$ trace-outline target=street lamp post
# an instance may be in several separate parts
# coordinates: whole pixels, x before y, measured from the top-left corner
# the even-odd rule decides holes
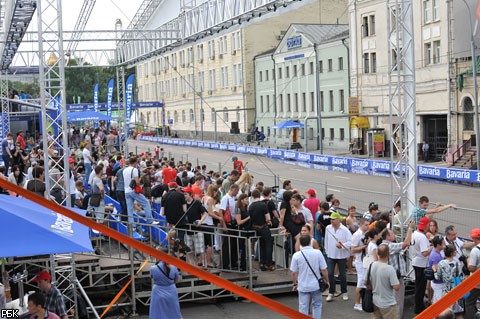
[[[480,143],[479,114],[478,107],[479,109],[478,100],[478,89],[477,78],[476,61],[474,33],[471,10],[466,1],[467,0],[462,0],[467,8],[469,16],[470,28],[470,42],[471,48],[472,70],[472,77],[474,88],[474,108],[475,124],[476,146],[476,167],[478,171],[480,168]]]

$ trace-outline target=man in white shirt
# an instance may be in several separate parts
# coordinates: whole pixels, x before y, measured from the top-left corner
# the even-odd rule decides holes
[[[82,153],[85,170],[85,186],[87,186],[89,182],[89,178],[92,171],[92,165],[93,159],[90,152],[89,147],[89,142],[84,143],[86,144],[81,144]]]
[[[152,213],[150,203],[142,193],[135,193],[134,190],[130,187],[130,183],[133,178],[140,187],[139,171],[136,167],[137,163],[137,158],[132,156],[129,160],[129,166],[124,169],[123,173],[124,183],[125,195],[127,206],[128,222],[133,225],[134,220],[133,216],[134,212],[134,202],[137,201],[139,205],[143,208],[144,214],[147,219],[147,222],[152,222]]]
[[[415,271],[415,314],[419,314],[425,309],[424,298],[427,281],[425,277],[424,271],[428,264],[428,259],[433,247],[430,243],[425,233],[430,221],[428,217],[422,217],[418,223],[417,230],[413,234],[412,238],[413,246],[413,254],[412,265]]]
[[[330,286],[328,295],[326,301],[328,302],[332,301],[335,291],[335,279],[334,274],[335,266],[338,265],[339,275],[342,297],[344,301],[348,301],[347,289],[346,266],[347,260],[350,256],[350,250],[349,246],[351,241],[352,234],[341,222],[342,216],[337,212],[333,212],[330,217],[332,223],[326,227],[325,236],[325,249],[327,256],[328,271]]]
[[[320,279],[322,276],[328,287],[329,281],[326,262],[323,255],[320,250],[314,249],[311,245],[310,247],[311,239],[310,235],[302,235],[300,238],[301,250],[295,253],[292,257],[292,261],[290,267],[291,272],[292,270],[293,289],[298,290],[299,300],[299,312],[308,315],[309,311],[310,300],[312,300],[312,314],[313,318],[320,319],[322,310],[322,295],[317,278]]]
[[[473,273],[480,269],[480,228],[476,228],[471,230],[470,237],[473,239],[474,247],[471,251],[468,261],[468,268],[471,273]],[[470,296],[466,298],[465,305],[465,319],[472,319],[476,318],[477,310],[477,301],[480,296],[480,285],[478,285],[470,291]]]
[[[362,253],[367,246],[363,241],[367,230],[370,224],[369,220],[362,218],[359,221],[359,229],[353,234],[350,242],[352,255],[353,253],[355,257],[355,268],[357,272],[357,284],[355,294],[355,301],[354,310],[363,311],[361,302],[360,304],[361,296],[361,292],[362,288],[365,288],[364,279],[364,270],[362,260]]]
[[[290,202],[292,206],[292,213],[296,214],[300,213],[304,215],[305,222],[310,224],[312,231],[313,229],[313,218],[312,214],[309,209],[302,205],[302,199],[300,194],[294,194],[291,199]],[[313,235],[313,231],[312,234],[310,235]]]
[[[237,229],[236,225],[231,222],[227,223],[225,217],[227,213],[227,208],[228,208],[232,221],[235,221],[236,207],[236,197],[239,191],[239,186],[235,184],[232,184],[227,194],[222,198],[219,209],[221,216],[223,216],[226,227],[232,229]],[[224,237],[222,243],[222,263],[224,269],[230,269],[238,266],[238,257],[237,240],[233,237]],[[230,234],[238,234],[238,232],[234,231]],[[228,234],[228,231],[225,232]]]
[[[454,260],[461,263],[466,266],[467,266],[467,259],[464,255],[462,249],[466,248],[467,249],[471,249],[476,246],[474,242],[465,242],[461,240],[461,239],[457,237],[458,233],[454,225],[450,225],[446,227],[444,240],[447,246],[451,244],[453,244],[455,247],[457,253],[454,256]]]

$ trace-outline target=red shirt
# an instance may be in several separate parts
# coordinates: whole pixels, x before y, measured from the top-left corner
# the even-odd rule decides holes
[[[163,179],[163,184],[169,184],[167,183],[172,182],[176,181],[177,173],[178,172],[174,169],[170,167],[163,169],[162,174],[164,178]]]
[[[21,148],[24,150],[26,148],[26,144],[24,138],[20,135],[18,135],[16,141],[16,142],[20,142],[21,144]]]
[[[233,162],[233,166],[234,170],[237,170],[241,176],[242,173],[243,165],[243,162],[239,160],[237,160]]]
[[[318,199],[314,197],[310,197],[312,198],[305,199],[303,203],[304,206],[309,209],[314,219],[315,219],[317,211],[318,211],[320,203],[319,199]]]
[[[198,195],[199,198],[203,197],[202,196],[203,191],[202,190],[199,185],[194,184],[192,187],[192,194],[194,195]]]

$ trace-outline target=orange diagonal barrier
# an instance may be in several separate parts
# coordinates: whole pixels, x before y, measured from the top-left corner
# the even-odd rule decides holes
[[[122,288],[112,300],[100,316],[100,319],[104,317],[115,303],[117,302],[120,297],[125,291],[132,282],[134,277],[136,277],[142,270],[147,264],[149,261],[150,260],[146,259],[141,266],[134,275]]]
[[[471,275],[456,287],[449,292],[436,302],[430,306],[421,313],[414,318],[416,319],[429,319],[437,317],[441,313],[455,302],[460,299],[467,293],[476,287],[480,282],[480,270],[478,270]]]
[[[306,319],[310,317],[282,304],[264,296],[237,285],[225,279],[191,265],[173,256],[157,250],[154,248],[93,221],[53,202],[4,180],[0,180],[0,187],[13,191],[19,195],[24,197],[86,226],[100,232],[125,244],[165,262],[173,265],[193,275],[250,300],[273,311],[291,318],[300,319]]]

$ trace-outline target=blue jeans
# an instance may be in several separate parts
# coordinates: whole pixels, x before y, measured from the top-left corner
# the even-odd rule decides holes
[[[346,266],[347,260],[345,259],[336,259],[328,258],[327,261],[329,281],[330,283],[329,293],[334,295],[335,291],[335,285],[336,287],[334,273],[335,269],[335,265],[338,265],[340,283],[341,289],[341,293],[347,293],[347,285],[346,270]]]
[[[127,204],[128,222],[133,225],[134,220],[133,215],[134,201],[137,201],[142,208],[143,208],[145,216],[148,220],[152,218],[152,214],[151,207],[149,202],[143,194],[138,194],[134,192],[130,192],[125,194],[126,202]],[[151,220],[148,221],[151,222]]]
[[[309,311],[310,300],[312,299],[312,317],[316,319],[321,319],[322,313],[322,296],[320,290],[317,290],[313,292],[298,292],[299,304],[299,312],[308,315]]]
[[[92,168],[91,163],[84,163],[85,171],[85,173],[84,184],[86,188],[88,186],[88,182],[90,175],[92,171]]]

